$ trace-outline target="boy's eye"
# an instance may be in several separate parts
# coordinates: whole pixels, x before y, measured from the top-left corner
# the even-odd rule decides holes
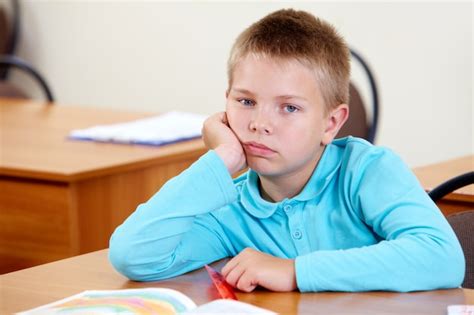
[[[289,113],[297,112],[299,110],[296,106],[290,105],[286,105],[284,108],[285,111]]]
[[[254,102],[252,100],[246,99],[239,99],[241,100],[237,100],[243,105],[246,106],[250,106],[254,105]]]

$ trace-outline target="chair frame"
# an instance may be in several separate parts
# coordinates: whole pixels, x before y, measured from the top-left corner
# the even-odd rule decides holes
[[[473,252],[472,245],[474,245],[472,239],[474,236],[470,230],[467,230],[471,232],[470,237],[469,235],[470,240],[466,240],[466,228],[461,227],[460,222],[464,223],[471,222],[470,220],[474,220],[474,210],[470,210],[452,214],[447,216],[447,220],[451,225],[459,240],[465,256],[466,258],[466,271],[464,280],[462,286],[466,288],[474,288],[474,279]],[[428,194],[433,201],[436,202],[450,193],[462,187],[464,187],[474,183],[474,172],[471,171],[452,178],[442,183],[430,191]]]
[[[14,55],[17,45],[19,37],[20,31],[20,6],[18,0],[11,0],[11,15],[9,19],[10,29],[10,36],[8,36],[7,41],[5,52],[2,54],[9,55]],[[4,80],[8,79],[10,65],[3,65],[0,69],[0,80]]]
[[[374,143],[379,121],[379,95],[376,82],[374,77],[373,72],[361,54],[350,48],[350,52],[356,61],[358,61],[364,70],[368,78],[371,92],[372,102],[372,109],[373,111],[372,116],[372,120],[369,124],[368,128],[367,139],[370,143]]]
[[[52,93],[45,80],[39,72],[34,69],[31,65],[24,60],[18,57],[9,55],[0,55],[0,66],[12,66],[24,71],[28,73],[34,77],[38,82],[46,95],[47,99],[50,103],[54,103],[54,98]]]
[[[474,170],[457,176],[446,181],[433,189],[428,193],[431,199],[435,202],[442,198],[448,194],[460,188],[474,183]]]

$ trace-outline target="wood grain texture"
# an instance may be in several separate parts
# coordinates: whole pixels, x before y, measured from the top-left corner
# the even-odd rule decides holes
[[[114,271],[107,258],[108,250],[103,250],[84,255],[0,276],[0,297],[4,299],[0,304],[0,314],[6,314],[21,311],[42,305],[87,290],[103,290],[150,287],[158,287],[171,288],[182,292],[190,297],[199,305],[218,298],[217,292],[205,270],[201,269],[176,278],[157,282],[140,283],[131,281]],[[447,311],[447,306],[455,304],[474,304],[474,290],[462,289],[457,289],[410,293],[370,292],[360,293],[337,293],[333,292],[315,293],[300,293],[296,292],[282,293],[276,293],[258,289],[252,293],[236,292],[239,300],[283,314],[332,314],[365,315],[378,314],[445,315]],[[220,271],[226,260],[211,264]]]
[[[74,231],[70,228],[78,225],[71,211],[67,210],[71,208],[71,196],[67,184],[57,184],[37,182],[33,183],[11,179],[0,179],[0,273],[32,266],[71,256],[77,253],[77,244],[74,239]]]
[[[123,173],[99,177],[90,180],[78,181],[73,184],[73,188],[77,198],[77,207],[81,209],[79,219],[80,249],[78,253],[84,253],[108,247],[108,242],[113,231],[119,225],[136,209],[139,204],[147,201],[164,183],[191,165],[191,161],[178,162],[155,166]]]

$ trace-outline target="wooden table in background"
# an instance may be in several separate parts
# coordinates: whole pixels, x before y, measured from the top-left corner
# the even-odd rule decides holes
[[[203,304],[219,297],[204,268],[173,279],[157,282],[142,283],[130,281],[115,271],[108,261],[107,256],[108,250],[103,250],[59,261],[48,264],[6,274],[0,276],[0,314],[7,314],[22,311],[46,304],[86,290],[106,290],[151,287],[161,287],[175,289],[187,295],[199,305]],[[443,290],[411,293],[369,292],[363,293],[306,293],[302,294],[297,292],[283,293],[276,293],[263,290],[258,290],[252,293],[246,293],[236,292],[239,300],[283,314],[330,314],[361,315],[406,314],[415,315],[419,314],[440,315],[446,315],[448,305],[459,304],[474,304],[474,290],[462,289]],[[219,270],[224,265],[225,261],[221,261],[212,265]]]
[[[442,183],[454,177],[474,170],[474,155],[471,155],[443,162],[421,167],[415,168],[414,172],[420,181],[425,190],[429,191]],[[474,210],[474,185],[470,185],[457,190],[453,193],[449,194],[436,203],[445,215],[448,215],[456,212],[470,210]]]
[[[116,110],[54,105],[24,101],[0,99],[0,274],[108,247],[108,241],[112,231],[141,203],[145,201],[170,178],[181,172],[206,151],[201,139],[159,147],[111,144],[68,140],[69,130],[84,128],[99,124],[118,123],[151,116],[151,114],[124,112]]]

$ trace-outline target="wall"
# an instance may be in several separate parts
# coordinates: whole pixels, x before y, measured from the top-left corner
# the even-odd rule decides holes
[[[394,148],[411,167],[473,153],[472,110],[472,2],[455,3],[405,2],[386,3],[364,2],[242,2],[198,2],[78,1],[42,1],[22,0],[22,34],[18,54],[33,63],[47,78],[60,104],[76,104],[120,108],[129,110],[162,112],[173,109],[209,113],[224,109],[226,82],[226,60],[233,41],[240,31],[269,12],[284,7],[293,7],[307,10],[333,23],[351,46],[366,57],[375,71],[380,88],[382,107],[377,143]],[[31,82],[16,73],[14,79],[21,84],[31,86]],[[356,80],[360,75],[355,70]]]

